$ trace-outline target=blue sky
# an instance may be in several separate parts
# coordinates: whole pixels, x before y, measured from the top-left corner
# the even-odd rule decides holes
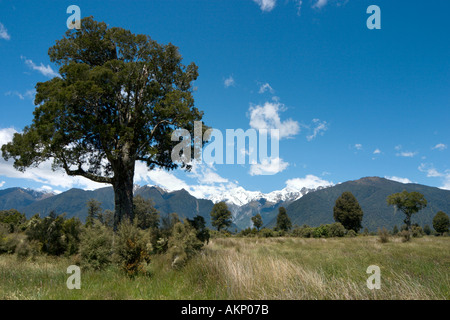
[[[172,190],[182,187],[201,197],[239,187],[249,190],[267,192],[284,188],[343,182],[367,176],[378,176],[450,189],[450,48],[448,18],[450,2],[440,0],[428,1],[346,0],[191,0],[105,1],[12,1],[0,0],[0,144],[7,142],[13,134],[32,122],[35,83],[49,80],[58,72],[57,67],[49,61],[47,50],[66,32],[67,6],[75,4],[81,7],[81,17],[92,16],[97,20],[138,33],[147,34],[160,43],[172,43],[178,46],[186,64],[194,61],[200,69],[194,96],[197,107],[205,112],[204,120],[208,125],[221,130],[258,128],[262,123],[270,127],[283,129],[285,133],[280,141],[279,170],[271,175],[261,174],[266,168],[249,165],[197,165],[192,173],[155,171],[147,173],[142,165],[138,165],[136,179],[137,184],[157,184]],[[11,163],[0,160],[0,189],[16,186],[62,191],[72,187],[95,188],[99,186],[83,179],[72,179],[51,171],[48,162],[23,174],[13,170]],[[369,30],[366,25],[368,5],[377,4],[381,10],[381,30]]]

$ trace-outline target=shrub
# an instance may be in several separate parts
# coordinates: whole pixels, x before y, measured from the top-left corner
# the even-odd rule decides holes
[[[17,245],[16,250],[17,259],[20,260],[28,260],[26,259],[34,260],[39,254],[41,250],[41,244],[37,241],[31,241],[31,242],[26,239],[24,239]]]
[[[429,225],[425,225],[423,229],[424,233],[427,235],[431,235],[432,231]]]
[[[313,236],[315,238],[320,238],[324,237],[324,238],[329,236],[329,232],[328,225],[320,225],[319,227],[315,228],[314,227]]]
[[[389,233],[387,229],[383,227],[382,229],[378,229],[379,240],[381,243],[385,243],[389,242]]]
[[[368,228],[366,228],[368,227],[364,228],[363,232],[363,236],[369,236],[370,234]]]
[[[424,233],[422,228],[421,227],[417,225],[413,225],[411,228],[411,233],[412,237],[416,238],[423,237]]]
[[[253,237],[257,235],[258,233],[257,229],[255,228],[251,228],[249,227],[243,230],[239,233],[239,236],[246,237]]]
[[[396,224],[393,228],[392,234],[395,235],[397,235],[399,231],[398,227],[397,226]]]
[[[95,221],[92,227],[88,228],[85,228],[81,234],[80,240],[80,254],[81,266],[89,269],[102,270],[111,263],[112,244],[113,235],[111,230],[106,227],[101,225],[99,221]]]
[[[0,254],[13,254],[16,250],[16,249],[20,242],[20,235],[16,233],[9,234],[5,234],[0,231]]]
[[[174,226],[172,234],[169,239],[168,248],[168,253],[172,263],[172,267],[177,269],[181,267],[191,258],[203,247],[203,243],[197,238],[195,229],[191,226],[187,220],[183,221],[185,223],[179,222]]]
[[[259,235],[260,233],[260,236],[265,238],[274,237],[274,231],[270,229],[266,228],[262,228],[264,229],[261,229]]]
[[[146,269],[147,265],[150,261],[150,256],[153,250],[153,248],[151,244],[149,232],[144,231],[138,227],[137,220],[134,224],[128,221],[124,221],[119,225],[115,242],[115,259],[118,264],[130,277],[135,276],[140,273],[146,273]]]
[[[61,255],[66,251],[67,247],[66,236],[65,236],[63,227],[64,221],[64,215],[57,216],[53,210],[47,217],[40,219],[39,215],[32,216],[27,225],[26,233],[30,241],[39,241],[42,245],[42,252],[52,255]]]
[[[345,230],[344,226],[340,223],[339,222],[335,223],[328,225],[328,236],[331,237],[343,237],[345,234]]]
[[[356,237],[357,235],[357,233],[353,230],[351,229],[350,231],[349,229],[346,235],[348,237]]]
[[[397,234],[401,237],[402,242],[407,242],[411,240],[411,233],[407,230],[403,230]]]
[[[306,238],[309,238],[313,237],[314,229],[315,228],[310,227],[307,225],[303,225],[302,227],[294,229],[293,234],[295,236]]]

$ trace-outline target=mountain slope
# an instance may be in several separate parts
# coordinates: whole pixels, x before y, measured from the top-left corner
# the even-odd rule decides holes
[[[417,223],[422,226],[427,224],[431,226],[434,215],[439,211],[450,212],[450,191],[432,187],[416,184],[405,184],[378,177],[368,177],[353,181],[350,181],[307,194],[295,201],[287,207],[288,214],[291,218],[293,224],[301,225],[306,224],[313,226],[334,222],[333,213],[333,209],[336,199],[345,191],[350,191],[356,197],[364,212],[362,224],[364,229],[366,226],[370,231],[375,231],[383,226],[390,229],[395,225],[399,226],[403,225],[404,214],[399,211],[396,212],[394,208],[386,204],[386,199],[388,195],[406,190],[407,192],[416,191],[422,193],[428,201],[428,206],[417,214],[413,215],[412,222]],[[275,221],[271,220],[270,226],[275,225]]]

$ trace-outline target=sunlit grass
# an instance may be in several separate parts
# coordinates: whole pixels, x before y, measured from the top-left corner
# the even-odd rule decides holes
[[[180,270],[172,270],[166,256],[154,256],[147,274],[130,279],[114,265],[103,271],[82,271],[81,278],[82,290],[68,290],[65,283],[69,275],[65,272],[68,266],[76,263],[70,258],[37,257],[36,261],[20,261],[13,255],[0,255],[0,299],[186,299],[190,300],[213,299],[425,299],[450,299],[450,238],[438,237],[415,238],[411,242],[403,243],[392,238],[388,243],[380,243],[377,237],[359,237],[353,238],[319,239],[285,238],[233,238],[213,239],[204,250]],[[369,265],[378,265],[381,270],[381,290],[369,290],[366,285],[367,277],[366,270]]]

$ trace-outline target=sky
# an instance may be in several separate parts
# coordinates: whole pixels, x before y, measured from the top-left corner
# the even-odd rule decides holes
[[[125,28],[136,34],[146,34],[161,44],[172,43],[178,47],[185,65],[195,62],[199,69],[199,78],[193,83],[195,104],[204,114],[204,123],[225,134],[227,129],[280,129],[279,156],[267,162],[236,164],[196,164],[191,172],[155,170],[149,172],[141,162],[136,165],[135,184],[156,185],[172,190],[184,188],[200,198],[236,188],[267,193],[287,187],[296,188],[334,184],[369,176],[379,176],[406,183],[418,183],[450,190],[450,49],[448,16],[450,9],[450,1],[326,0],[216,0],[56,1],[0,0],[0,145],[9,142],[15,132],[21,132],[33,119],[35,84],[58,76],[58,67],[49,61],[48,50],[67,30],[68,6],[75,4],[81,9],[81,17],[91,16],[112,26]],[[73,188],[92,189],[104,186],[80,177],[68,177],[61,171],[52,172],[50,160],[23,173],[14,169],[11,162],[0,158],[0,189],[19,187],[60,192]],[[372,13],[366,13],[370,4],[380,7],[380,29],[369,29],[366,24]]]

